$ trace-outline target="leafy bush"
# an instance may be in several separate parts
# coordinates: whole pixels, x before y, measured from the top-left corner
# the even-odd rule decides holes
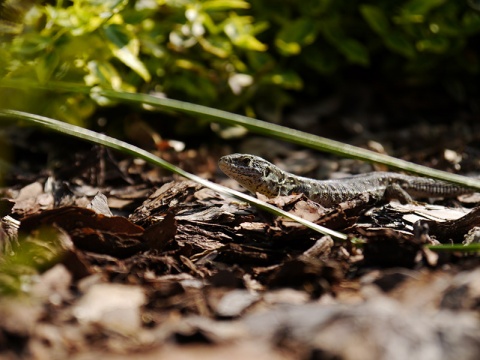
[[[10,79],[25,79],[42,83],[62,81],[117,90],[148,92],[228,110],[254,114],[255,105],[261,104],[281,108],[289,103],[289,90],[301,91],[305,84],[338,74],[349,66],[369,67],[374,71],[383,71],[400,79],[407,75],[419,78],[434,78],[439,71],[446,75],[477,74],[479,70],[478,53],[471,41],[480,31],[480,15],[474,2],[450,2],[443,0],[376,1],[316,0],[295,1],[259,0],[131,0],[56,0],[51,4],[34,6],[26,14],[23,27],[9,19],[8,26],[0,26],[4,34],[0,47],[0,76]],[[1,96],[0,106],[28,110],[77,123],[89,117],[99,104],[106,104],[104,99],[95,99],[79,94],[62,94],[54,97],[37,91],[8,98]],[[15,1],[3,0],[3,9],[9,9]],[[12,12],[0,11],[4,19]],[[25,101],[33,96],[37,101]]]

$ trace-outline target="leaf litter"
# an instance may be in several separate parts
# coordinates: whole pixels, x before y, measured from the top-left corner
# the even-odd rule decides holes
[[[270,359],[304,358],[387,359],[424,358],[451,359],[473,359],[480,349],[478,257],[474,254],[431,252],[424,245],[451,242],[461,243],[464,235],[478,226],[478,209],[457,210],[457,219],[439,215],[439,211],[450,212],[447,207],[434,207],[435,215],[410,205],[372,203],[365,196],[325,209],[299,194],[266,200],[274,205],[322,225],[350,234],[349,241],[337,242],[294,223],[222,196],[191,182],[156,174],[149,179],[145,174],[154,172],[123,160],[113,166],[115,175],[102,176],[106,181],[88,181],[85,174],[60,181],[48,176],[17,188],[5,189],[1,208],[4,250],[1,260],[0,353],[4,358],[83,359],[94,357],[118,358],[133,356],[140,359],[171,358],[259,357]],[[7,216],[20,221],[18,232],[9,228]],[[111,157],[106,155],[106,173]]]

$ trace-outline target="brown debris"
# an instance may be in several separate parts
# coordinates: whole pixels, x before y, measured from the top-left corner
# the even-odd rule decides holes
[[[63,207],[65,208],[54,209],[46,211],[38,215],[34,215],[26,219],[22,220],[21,226],[19,231],[27,233],[37,228],[54,224],[68,232],[77,247],[83,250],[112,255],[118,257],[128,257],[145,248],[145,244],[141,237],[144,229],[136,225],[122,217],[107,217],[96,213],[92,210],[76,207]]]
[[[371,265],[385,267],[395,267],[399,266],[408,268],[412,268],[418,260],[418,256],[422,248],[422,244],[413,237],[391,229],[383,229],[366,231],[358,228],[359,233],[364,237],[368,239],[363,248],[364,260],[366,264]]]
[[[142,171],[142,165],[120,162],[115,171],[120,187],[101,187],[76,180],[74,186],[66,181],[50,180],[61,190],[50,192],[41,180],[11,193],[15,203],[5,201],[3,215],[21,218],[19,233],[14,229],[0,258],[0,269],[12,262],[8,255],[26,244],[40,245],[48,251],[30,250],[34,262],[16,265],[15,269],[0,275],[0,283],[12,283],[16,275],[29,279],[22,284],[25,303],[9,296],[1,300],[0,357],[45,359],[132,358],[144,359],[171,358],[257,358],[266,359],[320,358],[371,359],[437,358],[441,359],[472,358],[480,349],[478,258],[473,255],[446,256],[426,249],[425,245],[443,239],[461,242],[464,234],[476,225],[476,208],[459,220],[437,221],[415,228],[403,218],[405,214],[393,207],[381,206],[373,211],[367,195],[326,210],[300,194],[267,200],[272,204],[314,222],[349,234],[348,241],[334,241],[285,218],[278,218],[243,203],[226,198],[193,182],[166,178],[152,170]],[[195,160],[172,154],[173,158],[195,167]],[[142,179],[141,185],[132,183],[137,175]],[[96,179],[108,184],[108,175]],[[200,167],[208,172],[210,161]]]
[[[474,207],[469,213],[458,219],[441,222],[430,220],[423,220],[415,226],[427,226],[427,230],[428,234],[434,236],[439,242],[446,243],[461,243],[469,230],[480,225],[480,207]]]

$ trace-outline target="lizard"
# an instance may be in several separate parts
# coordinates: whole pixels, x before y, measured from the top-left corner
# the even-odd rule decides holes
[[[225,174],[253,193],[260,193],[270,198],[278,196],[303,193],[311,200],[325,207],[331,207],[340,203],[357,198],[362,194],[368,195],[369,199],[376,201],[392,199],[397,199],[403,202],[413,202],[412,197],[418,198],[435,197],[454,197],[459,195],[473,193],[472,189],[434,179],[414,176],[391,172],[374,172],[352,176],[340,179],[330,180],[317,180],[292,174],[283,170],[260,157],[247,154],[232,154],[221,157],[219,161],[219,167]]]

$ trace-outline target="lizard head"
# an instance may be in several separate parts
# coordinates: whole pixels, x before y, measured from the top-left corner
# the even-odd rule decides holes
[[[246,154],[232,154],[222,157],[219,161],[219,167],[226,175],[235,180],[248,190],[254,193],[257,192],[269,197],[273,197],[281,195],[280,186],[284,177],[284,171],[271,163],[257,156]]]

